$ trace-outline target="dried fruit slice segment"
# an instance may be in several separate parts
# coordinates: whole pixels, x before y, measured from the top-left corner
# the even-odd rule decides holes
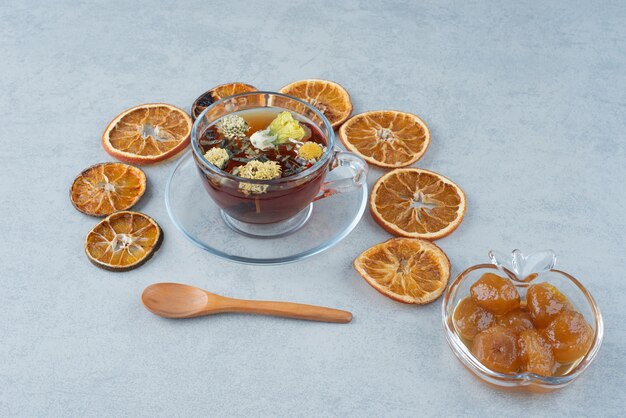
[[[369,163],[382,167],[391,168],[404,167],[412,164],[422,157],[430,143],[430,133],[426,124],[417,116],[409,113],[387,110],[364,112],[354,116],[341,126],[339,133],[340,138],[347,149],[359,155]]]
[[[138,267],[150,259],[160,246],[163,235],[160,227],[153,219],[143,213],[128,211],[122,211],[111,214],[96,225],[87,235],[85,241],[85,250],[90,261],[99,267],[114,271],[127,271]]]
[[[331,124],[333,128],[337,128],[349,117],[352,112],[353,106],[348,92],[339,84],[331,81],[315,79],[307,79],[294,82],[283,87],[278,92],[295,97],[307,102],[319,110],[328,120]]]
[[[414,168],[407,168],[394,170],[382,176],[373,186],[370,201],[370,210],[376,222],[389,232],[395,235],[434,240],[447,236],[459,226],[465,213],[466,205],[465,195],[461,188],[442,175],[426,170]]]
[[[162,103],[151,103],[137,106],[124,111],[111,121],[103,133],[102,142],[104,149],[111,155],[121,161],[137,164],[147,164],[159,162],[179,154],[189,144],[191,129],[193,124],[190,116],[181,109],[171,105]]]
[[[105,216],[117,211],[130,209],[142,197],[146,188],[146,177],[143,171],[133,166],[121,163],[101,163],[88,168],[81,173],[73,182],[70,191],[70,199],[76,209],[86,214],[94,216]]]
[[[361,276],[375,289],[384,295],[399,302],[417,304],[424,304],[432,302],[440,296],[447,284],[450,274],[450,263],[444,252],[438,247],[430,242],[417,239],[403,238],[395,238],[371,247],[356,258],[354,262],[354,267]]]
[[[191,112],[193,120],[194,120],[210,105],[219,100],[236,94],[248,92],[259,91],[256,87],[245,83],[237,82],[227,83],[215,87],[204,93],[195,100],[192,106],[192,112]]]

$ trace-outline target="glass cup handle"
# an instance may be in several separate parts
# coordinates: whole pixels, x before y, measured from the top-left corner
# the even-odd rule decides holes
[[[334,159],[331,166],[331,171],[341,166],[346,167],[351,171],[351,176],[338,179],[326,182],[322,185],[320,193],[314,200],[315,201],[337,194],[351,191],[359,188],[366,184],[367,178],[367,171],[368,167],[365,161],[353,153],[337,150],[333,157]]]

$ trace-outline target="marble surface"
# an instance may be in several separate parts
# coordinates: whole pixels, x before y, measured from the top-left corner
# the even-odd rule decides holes
[[[393,1],[292,1],[247,3],[242,1],[162,1],[145,3],[120,1],[9,1],[0,6],[0,112],[1,116],[0,239],[0,416],[435,416],[480,415],[619,416],[626,402],[624,372],[626,310],[624,306],[626,133],[626,9],[622,1],[413,2]],[[487,261],[488,249],[555,249],[560,267],[580,278],[595,296],[606,319],[606,339],[597,359],[584,376],[563,391],[545,396],[503,393],[480,384],[454,359],[443,338],[439,302],[423,307],[397,304],[379,295],[355,273],[350,263],[363,249],[390,237],[366,214],[354,232],[334,249],[297,264],[260,268],[227,263],[194,247],[176,230],[166,214],[163,185],[175,162],[145,168],[150,187],[137,208],[156,218],[166,236],[161,251],[141,269],[118,275],[91,266],[83,252],[83,237],[96,221],[73,210],[67,195],[72,179],[86,166],[111,159],[100,146],[100,136],[108,121],[124,108],[145,102],[164,101],[187,108],[200,93],[221,82],[244,81],[266,89],[277,89],[288,82],[311,77],[336,80],[351,92],[356,112],[391,108],[418,113],[432,128],[432,144],[417,166],[438,171],[461,184],[468,196],[467,216],[458,231],[437,242],[450,256],[454,276],[469,265]],[[140,305],[139,296],[144,287],[156,281],[182,281],[234,297],[287,300],[338,307],[355,313],[350,325],[321,324],[243,315],[228,315],[174,322],[153,316]],[[370,184],[383,172],[372,169]]]

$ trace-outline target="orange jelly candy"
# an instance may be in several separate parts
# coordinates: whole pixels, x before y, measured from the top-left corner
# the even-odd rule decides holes
[[[544,376],[552,376],[555,364],[555,359],[550,345],[540,333],[533,329],[528,329],[520,332],[518,339],[520,361],[522,370]]]
[[[494,324],[494,315],[488,311],[476,305],[470,297],[466,297],[459,302],[454,312],[453,316],[455,327],[462,337],[472,341],[476,334],[487,329]]]
[[[499,325],[511,330],[517,334],[525,330],[532,329],[534,328],[530,315],[527,311],[520,309],[516,309],[496,318],[496,323]]]
[[[574,311],[563,311],[557,315],[544,331],[545,336],[552,346],[553,351],[556,361],[563,363],[569,363],[573,362],[586,354],[592,343],[594,335],[594,331],[581,314]]]
[[[527,293],[527,305],[529,309],[531,317],[535,326],[539,328],[544,328],[562,311],[572,309],[570,302],[557,288],[548,283],[544,282],[543,283],[535,284],[529,287]]]
[[[470,288],[471,297],[477,305],[497,315],[503,315],[520,307],[520,296],[517,290],[511,281],[492,273],[484,273]]]
[[[515,334],[512,331],[500,326],[494,326],[476,335],[473,341],[471,349],[474,356],[483,364],[491,370],[503,373],[512,373],[518,370],[520,363],[518,355],[518,347]]]

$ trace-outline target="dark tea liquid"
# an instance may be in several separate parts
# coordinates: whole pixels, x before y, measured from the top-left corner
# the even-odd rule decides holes
[[[275,223],[291,218],[306,208],[318,194],[322,186],[327,170],[328,163],[303,178],[270,185],[265,193],[255,194],[245,193],[238,185],[237,181],[222,181],[223,177],[199,168],[205,188],[220,207],[230,216],[242,222],[261,224]],[[311,166],[311,163],[301,163],[297,161],[297,144],[288,143],[263,151],[256,149],[249,144],[249,138],[254,132],[266,129],[279,113],[286,110],[279,108],[258,108],[233,113],[244,118],[250,127],[246,134],[247,138],[228,141],[218,131],[216,125],[218,121],[207,127],[198,141],[199,146],[203,154],[213,147],[221,147],[229,150],[231,157],[224,171],[230,173],[233,168],[244,165],[252,159],[277,161],[281,167],[281,177],[287,178],[301,172]],[[299,121],[307,133],[303,141],[314,141],[326,148],[328,141],[316,125],[302,117],[291,112],[295,119]],[[246,182],[246,178],[241,178],[242,183]]]

